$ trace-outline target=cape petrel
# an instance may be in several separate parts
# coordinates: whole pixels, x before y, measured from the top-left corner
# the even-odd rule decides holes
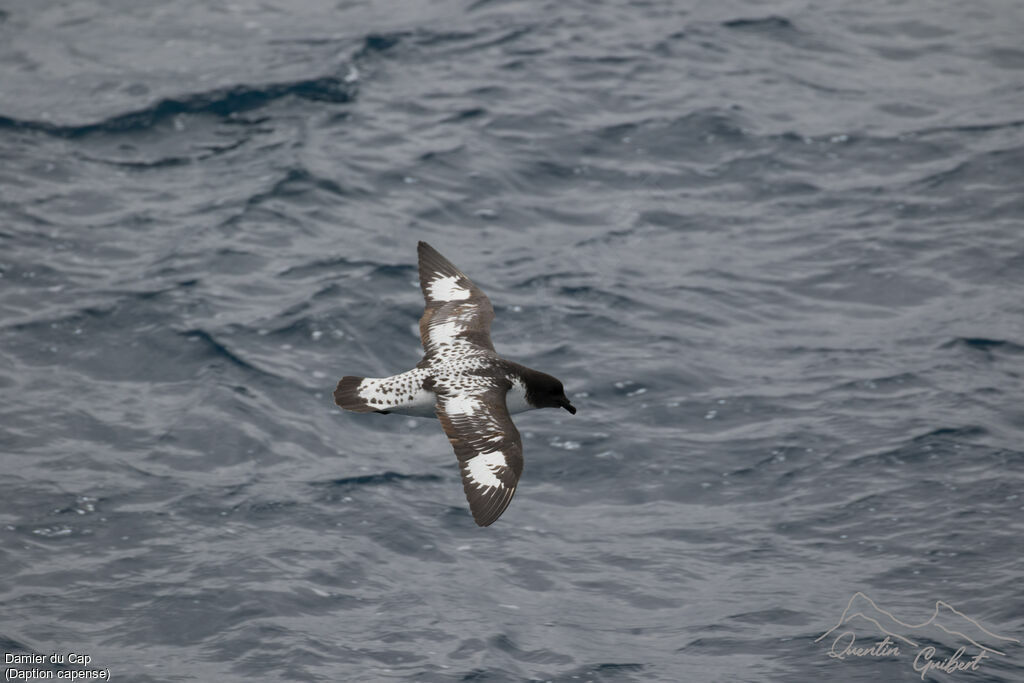
[[[342,377],[333,395],[339,407],[356,412],[394,413],[439,419],[459,461],[465,493],[475,522],[482,527],[492,524],[510,504],[523,468],[521,438],[509,414],[545,407],[564,408],[573,415],[577,411],[566,396],[561,382],[556,378],[500,357],[495,351],[490,338],[490,325],[495,313],[487,296],[463,273],[427,243],[419,241],[418,248],[420,285],[427,305],[418,325],[425,356],[412,370],[386,378]]]

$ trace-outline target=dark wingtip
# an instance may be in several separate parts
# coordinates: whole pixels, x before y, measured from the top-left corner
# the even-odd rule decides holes
[[[424,277],[434,274],[440,274],[448,276],[453,276],[466,277],[457,267],[430,245],[421,239],[418,243],[418,262],[420,275],[421,289],[425,284]]]
[[[492,491],[482,492],[475,487],[469,487],[464,479],[464,488],[472,517],[477,526],[486,527],[494,523],[506,510],[510,504],[515,493],[515,487],[500,494],[488,495]]]

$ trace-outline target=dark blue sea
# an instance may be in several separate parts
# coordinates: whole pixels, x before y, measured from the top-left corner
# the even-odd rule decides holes
[[[1024,6],[1018,0],[708,1],[342,0],[4,0],[0,12],[0,642],[7,680],[376,682],[1024,681]],[[473,524],[450,444],[436,420],[339,411],[331,394],[340,376],[397,374],[420,360],[416,241],[428,241],[486,290],[497,312],[492,334],[499,354],[561,378],[579,414],[544,409],[516,416],[526,464],[514,502],[491,528]]]

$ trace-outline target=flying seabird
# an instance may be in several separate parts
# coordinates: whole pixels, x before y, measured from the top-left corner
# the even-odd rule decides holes
[[[573,415],[577,411],[566,396],[561,382],[557,378],[500,357],[495,351],[490,338],[490,325],[495,313],[487,296],[462,272],[424,241],[418,243],[420,285],[427,305],[418,325],[425,356],[410,370],[387,378],[343,377],[334,392],[334,400],[339,407],[354,412],[394,413],[439,419],[459,461],[465,493],[475,522],[482,527],[492,524],[510,504],[523,468],[521,437],[509,415],[536,408],[564,408]]]

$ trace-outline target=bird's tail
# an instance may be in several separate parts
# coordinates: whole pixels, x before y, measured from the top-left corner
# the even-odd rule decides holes
[[[365,399],[360,396],[359,389],[368,378],[353,376],[345,376],[338,383],[333,395],[336,404],[346,410],[362,413],[373,412],[385,412],[378,409],[367,403]]]

